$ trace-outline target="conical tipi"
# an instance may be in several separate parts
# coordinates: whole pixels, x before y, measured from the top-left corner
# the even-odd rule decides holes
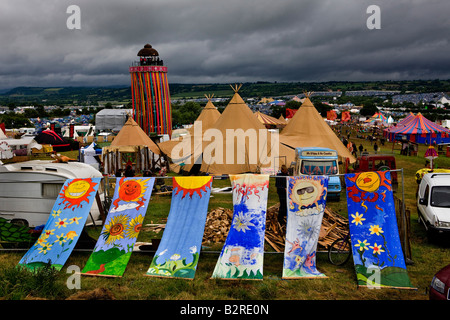
[[[337,151],[339,156],[344,158],[348,158],[351,163],[355,162],[356,160],[350,152],[323,119],[314,106],[307,95],[301,106],[295,114],[289,121],[284,129],[280,132],[280,142],[283,144],[292,148],[305,147],[320,147],[329,148]]]
[[[275,161],[278,164],[279,159],[273,159],[274,155],[270,154],[276,149],[273,147],[279,147],[279,156],[284,157],[288,163],[294,159],[294,153],[287,148],[280,146],[278,140],[276,146],[271,144],[271,134],[258,119],[257,119],[238,93],[241,85],[232,87],[235,93],[220,117],[212,128],[217,135],[210,143],[203,143],[202,154],[202,162],[200,171],[215,174],[234,174],[250,172],[259,172],[261,167],[273,165]],[[216,141],[217,137],[221,137],[223,141]]]

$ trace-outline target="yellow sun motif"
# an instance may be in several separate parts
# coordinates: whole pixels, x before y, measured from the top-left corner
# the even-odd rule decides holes
[[[294,185],[292,186],[291,199],[301,207],[302,206],[308,207],[314,204],[318,208],[318,202],[326,188],[323,186],[319,180],[312,179],[305,177],[304,179],[300,179],[296,181]]]
[[[106,244],[110,244],[116,241],[116,240],[123,239],[124,237],[125,226],[127,225],[128,221],[128,216],[124,215],[119,215],[114,217],[113,217],[110,222],[106,225],[105,226],[105,231],[101,233],[104,236]]]
[[[127,237],[132,238],[137,238],[142,227],[142,225],[144,218],[142,215],[138,215],[138,216],[132,219],[129,224],[126,228]]]
[[[380,176],[375,172],[362,172],[358,177],[356,180],[356,184],[358,188],[364,191],[369,192],[375,192],[380,187],[381,179],[380,181]]]

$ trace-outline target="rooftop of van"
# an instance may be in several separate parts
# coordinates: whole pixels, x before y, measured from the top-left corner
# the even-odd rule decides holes
[[[423,180],[426,180],[431,185],[446,185],[450,186],[450,173],[428,173],[423,176]]]

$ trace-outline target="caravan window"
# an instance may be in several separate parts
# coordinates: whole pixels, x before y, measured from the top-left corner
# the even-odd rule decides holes
[[[301,173],[307,175],[331,175],[336,174],[338,173],[337,164],[336,160],[323,161],[311,160],[303,160],[302,162],[301,169]]]
[[[57,198],[59,193],[60,192],[63,185],[62,183],[42,183],[42,197],[47,198]]]

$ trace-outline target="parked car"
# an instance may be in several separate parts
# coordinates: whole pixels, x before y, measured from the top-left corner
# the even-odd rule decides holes
[[[417,197],[417,206],[419,221],[424,225],[429,237],[433,237],[438,234],[450,233],[450,173],[426,173],[423,177],[419,185]]]
[[[391,155],[377,154],[364,154],[356,158],[356,162],[351,166],[347,158],[345,165],[345,172],[347,173],[356,172],[381,171],[396,170],[396,165],[395,156]],[[396,191],[398,187],[398,181],[397,172],[393,171],[391,174],[391,183],[394,191]]]
[[[430,285],[429,292],[429,300],[450,300],[450,265],[447,266],[438,271],[433,278]]]

